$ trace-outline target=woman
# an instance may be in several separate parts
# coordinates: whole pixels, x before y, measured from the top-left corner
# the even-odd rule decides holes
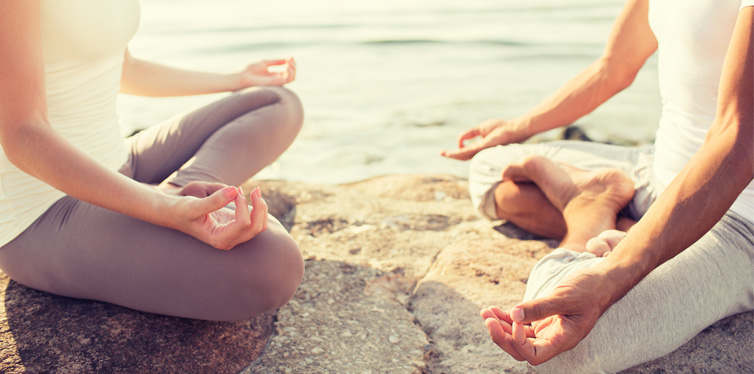
[[[236,187],[279,156],[292,143],[302,124],[302,108],[295,94],[280,87],[249,88],[253,86],[279,86],[294,80],[295,66],[292,59],[258,62],[235,74],[211,74],[179,70],[133,58],[126,48],[140,21],[138,0],[107,1],[93,0],[11,0],[0,5],[0,181],[0,267],[14,280],[27,286],[65,296],[104,301],[147,312],[209,320],[241,320],[281,306],[291,298],[302,278],[303,262],[295,242],[275,219],[267,216],[267,207],[257,188],[249,194],[250,208],[242,190]],[[143,96],[172,96],[237,91],[229,97],[124,140],[120,135],[115,109],[118,91]],[[267,68],[279,64],[285,71],[274,73]]]

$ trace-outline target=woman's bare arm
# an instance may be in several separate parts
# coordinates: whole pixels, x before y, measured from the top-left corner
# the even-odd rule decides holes
[[[52,128],[47,117],[44,69],[42,56],[40,24],[40,2],[36,0],[7,0],[0,3],[0,144],[9,161],[23,171],[78,199],[149,222],[183,231],[219,248],[227,248],[249,239],[251,217],[240,217],[231,225],[221,230],[207,226],[208,215],[235,200],[237,206],[246,207],[245,199],[232,186],[204,199],[165,195],[150,187],[134,181],[106,167],[75,147]],[[261,199],[252,196],[252,203],[260,204]]]
[[[250,64],[240,72],[225,74],[201,72],[176,68],[135,58],[127,50],[124,56],[123,74],[121,80],[121,92],[134,95],[158,97],[196,95],[239,90],[245,88],[255,86],[277,86],[289,83],[295,79],[296,66],[293,59],[265,60]]]

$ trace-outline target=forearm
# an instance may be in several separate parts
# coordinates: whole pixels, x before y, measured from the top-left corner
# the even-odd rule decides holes
[[[625,83],[610,73],[609,67],[604,59],[600,59],[591,65],[548,97],[526,113],[511,121],[518,124],[526,133],[527,138],[536,134],[552,129],[572,124],[580,118],[588,114],[626,87]]]
[[[528,136],[558,127],[570,124],[589,113],[631,84],[641,68],[657,48],[657,42],[648,24],[648,0],[628,0],[612,27],[603,56],[549,97],[525,114],[515,120],[528,132]]]
[[[611,304],[619,299],[650,272],[663,263],[689,247],[713,227],[727,211],[741,192],[751,181],[754,174],[754,142],[743,140],[747,137],[752,140],[754,134],[750,130],[736,139],[732,136],[726,136],[709,141],[693,158],[662,194],[645,215],[628,233],[602,265],[607,272],[613,273],[611,277],[619,287],[612,296]]]
[[[4,130],[2,138],[12,140],[3,144],[3,149],[11,162],[25,172],[39,179],[61,191],[80,200],[134,217],[148,222],[167,227],[176,228],[169,214],[170,206],[177,198],[163,194],[150,187],[134,181],[119,173],[106,167],[79,150],[46,125],[41,123],[14,127]]]
[[[725,62],[719,90],[718,113],[702,147],[662,194],[642,219],[637,223],[604,263],[603,270],[613,274],[617,287],[612,297],[611,303],[619,299],[650,272],[694,243],[719,221],[743,190],[754,178],[754,26],[754,6],[741,10]]]
[[[240,73],[222,74],[199,72],[175,68],[134,58],[126,53],[121,84],[121,92],[134,95],[158,97],[196,95],[238,90],[242,88]]]

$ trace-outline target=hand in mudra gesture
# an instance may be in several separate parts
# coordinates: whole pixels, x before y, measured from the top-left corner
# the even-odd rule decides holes
[[[441,153],[442,156],[459,160],[468,160],[482,150],[491,147],[513,143],[517,143],[525,140],[529,137],[522,135],[520,130],[513,122],[494,118],[483,121],[478,125],[467,130],[458,137],[458,148],[453,150],[443,150]],[[481,138],[468,144],[464,142],[479,137]]]
[[[218,249],[228,250],[243,242],[250,240],[257,235],[267,229],[268,221],[268,206],[262,198],[259,188],[255,188],[250,195],[251,206],[249,206],[241,188],[231,187],[220,183],[198,182],[193,182],[181,188],[176,189],[172,193],[183,197],[176,202],[174,212],[175,219],[180,230]],[[235,210],[226,208],[231,202],[235,204]]]
[[[240,73],[241,81],[242,88],[257,86],[280,86],[291,82],[295,79],[296,71],[296,65],[293,58],[286,59],[266,60],[253,63],[249,65]]]
[[[593,269],[585,269],[568,277],[547,296],[518,304],[508,312],[495,307],[481,309],[481,315],[485,322],[493,341],[516,360],[528,362],[533,365],[538,365],[574,347],[589,334],[599,318],[610,305],[611,288],[607,286],[605,275]]]

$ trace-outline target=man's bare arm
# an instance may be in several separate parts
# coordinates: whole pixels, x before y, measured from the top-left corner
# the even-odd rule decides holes
[[[631,282],[622,281],[624,289],[618,290],[613,301],[618,299],[649,272],[691,245],[712,228],[727,211],[743,190],[754,178],[754,7],[746,7],[740,12],[726,58],[720,84],[717,116],[701,148],[652,206],[644,217],[632,229],[603,265],[618,270],[631,278]]]
[[[458,140],[458,150],[443,151],[442,156],[464,160],[469,159],[483,149],[498,145],[521,142],[536,134],[572,123],[591,112],[621,91],[631,85],[641,68],[657,48],[657,41],[648,24],[648,0],[628,0],[614,24],[602,56],[588,67],[536,106],[524,114],[511,120],[489,119],[461,134]],[[480,136],[482,139],[467,145],[463,142]]]

